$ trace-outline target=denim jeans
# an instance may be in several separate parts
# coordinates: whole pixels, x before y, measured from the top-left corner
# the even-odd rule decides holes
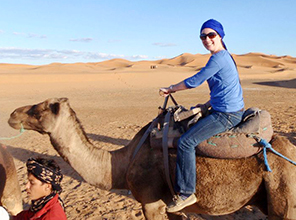
[[[211,114],[200,120],[181,136],[178,142],[176,174],[175,188],[176,192],[187,194],[191,194],[195,192],[196,182],[196,162],[195,147],[203,141],[208,139],[214,135],[225,131],[235,126],[240,123],[242,119],[243,111],[228,113],[213,111],[212,110]]]

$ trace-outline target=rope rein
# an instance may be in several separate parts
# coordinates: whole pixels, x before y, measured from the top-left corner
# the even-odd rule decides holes
[[[0,140],[11,140],[16,138],[22,135],[25,131],[24,126],[23,128],[23,124],[21,124],[20,133],[18,135],[10,137],[0,137]]]
[[[263,146],[263,151],[264,161],[267,171],[270,172],[272,171],[270,167],[269,166],[267,158],[267,150],[269,150],[273,153],[279,156],[288,161],[294,165],[296,166],[296,163],[290,159],[285,156],[281,154],[277,151],[273,149],[270,143],[269,143],[264,139],[262,139],[258,137],[254,137],[258,143],[262,146]]]

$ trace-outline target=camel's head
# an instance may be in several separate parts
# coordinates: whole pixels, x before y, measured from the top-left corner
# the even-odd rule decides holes
[[[43,134],[47,133],[51,133],[53,130],[61,120],[59,120],[60,116],[69,113],[70,106],[67,98],[52,98],[38,104],[25,106],[18,108],[12,112],[8,121],[10,126],[16,129],[20,129],[22,125],[24,129],[30,130],[34,130],[38,132]]]

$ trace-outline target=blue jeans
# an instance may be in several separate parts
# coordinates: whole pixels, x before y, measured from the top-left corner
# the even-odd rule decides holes
[[[175,188],[176,192],[187,194],[191,194],[195,192],[196,184],[196,162],[195,147],[203,141],[208,139],[214,135],[225,131],[235,126],[240,123],[242,119],[243,111],[228,113],[213,111],[212,110],[211,114],[200,120],[181,136],[178,142],[177,158],[176,173],[176,181]]]

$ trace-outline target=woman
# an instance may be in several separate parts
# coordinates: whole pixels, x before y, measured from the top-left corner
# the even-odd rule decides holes
[[[222,24],[212,18],[203,24],[200,31],[200,38],[205,48],[211,52],[211,56],[205,67],[200,71],[194,75],[177,84],[160,89],[160,94],[166,96],[170,93],[197,87],[207,80],[210,91],[210,100],[206,103],[202,105],[198,105],[203,109],[207,109],[211,107],[210,114],[200,120],[186,132],[182,135],[178,142],[176,174],[176,180],[175,189],[177,194],[172,203],[168,205],[167,212],[176,212],[195,203],[197,199],[195,195],[196,179],[196,164],[195,149],[198,144],[214,135],[225,131],[235,126],[241,121],[244,107],[243,94],[235,62],[230,54],[227,50],[226,46],[222,39],[225,35]]]
[[[62,189],[60,185],[61,181],[63,177],[60,171],[59,167],[53,160],[49,160],[42,158],[31,158],[27,160],[28,182],[26,185],[26,190],[28,195],[31,200],[31,206],[29,210],[22,211],[16,216],[12,217],[13,220],[31,220],[35,219],[46,220],[66,220],[67,218],[63,209],[60,203],[59,193],[61,193]]]

